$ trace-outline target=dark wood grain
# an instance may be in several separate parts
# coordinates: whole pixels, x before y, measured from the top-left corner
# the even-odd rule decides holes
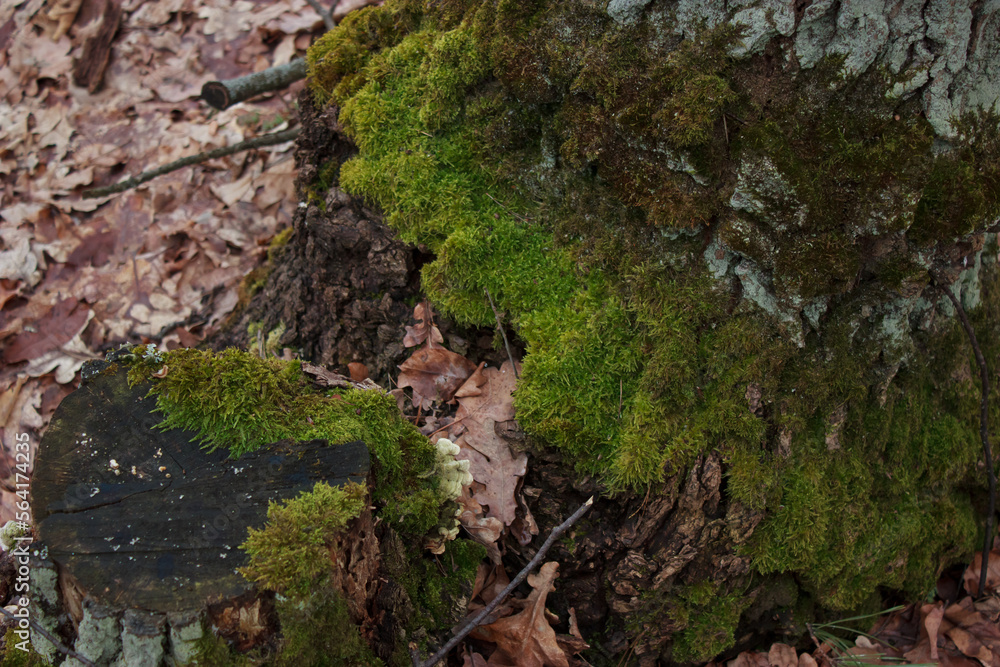
[[[322,480],[334,485],[367,480],[370,454],[362,441],[330,446],[324,441],[280,442],[232,461],[224,451],[207,452],[199,447],[194,433],[182,430],[161,431],[154,428],[162,417],[154,412],[155,399],[145,398],[149,386],[128,387],[125,366],[107,362],[94,362],[86,370],[84,384],[61,403],[39,447],[31,489],[37,537],[48,549],[49,557],[70,573],[95,598],[107,605],[163,611],[191,610],[245,593],[252,586],[235,570],[247,561],[239,546],[247,537],[247,528],[263,526],[269,501],[291,498]]]

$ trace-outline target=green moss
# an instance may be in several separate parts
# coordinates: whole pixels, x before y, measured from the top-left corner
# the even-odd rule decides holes
[[[283,229],[273,237],[268,246],[268,262],[273,264],[281,255],[294,233],[294,227],[289,226]]]
[[[998,128],[1000,115],[992,111],[988,113],[968,114],[956,124],[961,137],[957,150],[939,155],[934,159],[927,185],[918,204],[911,234],[917,242],[928,245],[940,240],[956,239],[970,233],[997,218],[1000,213],[1000,142]]]
[[[210,631],[204,633],[195,643],[195,658],[193,664],[199,667],[254,667],[262,661],[255,660],[250,656],[239,653],[222,638]]]
[[[835,58],[793,77],[777,76],[764,58],[734,64],[726,54],[740,35],[731,28],[701,29],[695,39],[679,40],[644,21],[624,30],[593,6],[575,2],[455,2],[442,9],[391,1],[323,39],[309,54],[316,94],[341,106],[340,121],[360,152],[340,167],[339,186],[378,205],[404,242],[426,245],[436,258],[422,269],[423,288],[441,310],[463,324],[493,325],[485,288],[516,327],[528,350],[515,399],[520,421],[531,434],[562,451],[581,473],[595,474],[616,493],[644,492],[708,451],[723,454],[729,498],[768,513],[746,550],[759,572],[796,572],[813,599],[838,609],[858,605],[881,585],[920,591],[945,561],[976,538],[969,495],[976,492],[975,388],[970,381],[942,382],[967,351],[957,331],[899,342],[879,322],[900,292],[927,282],[922,258],[896,239],[906,232],[929,246],[981,228],[999,201],[994,119],[969,120],[954,156],[933,158],[931,129],[912,103],[887,98],[881,73],[845,79]],[[703,267],[704,226],[774,277],[775,292],[788,302],[823,298],[822,332],[791,341],[789,322],[720,290]],[[717,614],[691,601],[657,608],[689,629],[677,650],[688,659],[730,641],[741,601],[726,599]],[[767,208],[767,214],[727,207],[737,185]],[[994,272],[984,278],[989,305],[980,308],[983,323],[998,319]],[[906,359],[933,358],[933,369],[906,365]],[[756,408],[749,405],[750,386],[761,393]]]
[[[314,488],[280,504],[273,502],[269,504],[266,527],[262,529],[249,528],[248,539],[239,547],[248,553],[249,563],[239,570],[245,577],[279,593],[289,593],[297,597],[305,597],[331,568],[329,546],[344,529],[350,520],[356,518],[367,505],[367,490],[364,485],[349,483],[341,489],[324,483],[318,483]],[[429,508],[433,516],[436,508]]]
[[[0,661],[0,667],[43,667],[51,664],[35,652],[29,641],[27,645],[28,650],[22,650],[18,648],[18,644],[25,645],[22,641],[15,633],[13,628],[9,628],[4,638],[4,649]]]
[[[402,584],[415,608],[415,615],[410,621],[410,629],[421,628],[432,630],[448,629],[462,620],[466,613],[466,608],[479,565],[486,555],[485,547],[473,541],[462,538],[446,543],[446,552],[434,561],[424,558],[414,558],[417,547],[394,541],[396,553],[390,553],[383,561],[389,575]]]
[[[671,659],[680,663],[703,663],[711,660],[734,643],[734,632],[742,612],[751,602],[739,592],[721,595],[709,584],[702,584],[700,589],[697,587],[679,592],[678,597],[684,601],[686,612],[686,621],[684,629],[676,635],[672,647]]]
[[[339,594],[328,589],[320,588],[302,600],[280,599],[276,605],[281,626],[282,640],[279,654],[273,663],[277,667],[304,665],[313,665],[317,667],[380,666],[384,664],[372,652],[361,636],[358,627],[351,621],[346,603]]]

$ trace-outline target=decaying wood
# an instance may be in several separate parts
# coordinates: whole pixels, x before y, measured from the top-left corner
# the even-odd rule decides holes
[[[202,609],[206,603],[230,599],[251,590],[251,584],[235,571],[247,561],[239,546],[247,537],[247,528],[263,526],[269,502],[290,498],[322,481],[335,485],[367,480],[370,455],[361,441],[328,447],[326,441],[282,442],[231,461],[223,449],[208,453],[197,444],[195,433],[177,429],[162,431],[154,428],[163,416],[154,412],[155,399],[146,397],[149,386],[128,387],[125,368],[109,362],[94,362],[86,369],[84,385],[61,403],[39,448],[32,488],[37,538],[48,548],[49,558],[90,596],[105,605],[165,612],[179,612]]]

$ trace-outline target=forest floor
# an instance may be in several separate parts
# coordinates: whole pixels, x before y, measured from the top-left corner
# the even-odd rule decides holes
[[[219,159],[162,176],[135,190],[98,199],[84,199],[81,193],[182,157],[289,127],[298,114],[295,101],[303,83],[218,113],[198,99],[202,84],[280,65],[301,54],[324,28],[321,19],[305,0],[165,0],[155,3],[127,0],[102,83],[89,89],[75,84],[74,70],[103,16],[104,0],[0,0],[0,339],[4,361],[0,374],[0,524],[15,516],[17,474],[31,474],[14,456],[17,434],[28,433],[35,447],[58,403],[79,384],[79,367],[121,343],[152,343],[164,349],[192,346],[216,334],[237,305],[243,278],[265,260],[271,239],[290,224],[296,204],[292,142]],[[501,349],[485,367],[458,337],[441,335],[428,304],[419,303],[410,322],[399,322],[399,349],[411,355],[392,379],[399,404],[428,437],[451,437],[473,462],[474,485],[463,497],[463,525],[495,550],[504,530],[526,545],[538,533],[517,481],[529,463],[483,425],[512,422],[515,355]],[[947,573],[938,584],[938,600],[909,606],[870,620],[880,643],[847,631],[850,647],[835,645],[836,628],[815,628],[816,650],[805,652],[777,643],[766,652],[741,652],[730,667],[806,667],[880,655],[918,663],[1000,665],[1000,597],[1000,542],[989,562],[988,597],[978,602],[963,594],[978,578],[978,560],[964,573]],[[536,633],[537,665],[564,654],[572,665],[583,641],[578,632],[558,638],[550,628],[521,628],[557,583],[544,571],[531,581],[534,592],[464,649],[464,665],[493,664],[504,657],[506,639],[523,630]],[[501,566],[483,566],[470,610],[487,603],[508,577]],[[353,364],[341,371],[363,380],[369,369]],[[503,465],[476,464],[484,450]],[[489,338],[470,347],[489,348]]]

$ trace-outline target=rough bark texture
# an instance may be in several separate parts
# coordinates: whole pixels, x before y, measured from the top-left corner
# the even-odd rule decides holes
[[[293,234],[261,293],[254,296],[248,307],[229,323],[226,332],[212,343],[217,350],[232,345],[246,347],[255,343],[246,333],[249,323],[260,322],[259,329],[267,334],[282,325],[286,326],[278,344],[299,346],[303,358],[323,366],[344,368],[353,361],[366,363],[371,377],[385,386],[389,376],[406,356],[399,334],[401,323],[408,320],[412,309],[406,302],[416,298],[418,291],[416,267],[420,254],[395,238],[374,211],[336,189],[330,189],[322,201],[303,201],[296,215]],[[299,139],[296,154],[300,183],[313,183],[323,165],[345,161],[355,149],[339,139],[336,109],[317,110],[303,97],[303,136]]]

